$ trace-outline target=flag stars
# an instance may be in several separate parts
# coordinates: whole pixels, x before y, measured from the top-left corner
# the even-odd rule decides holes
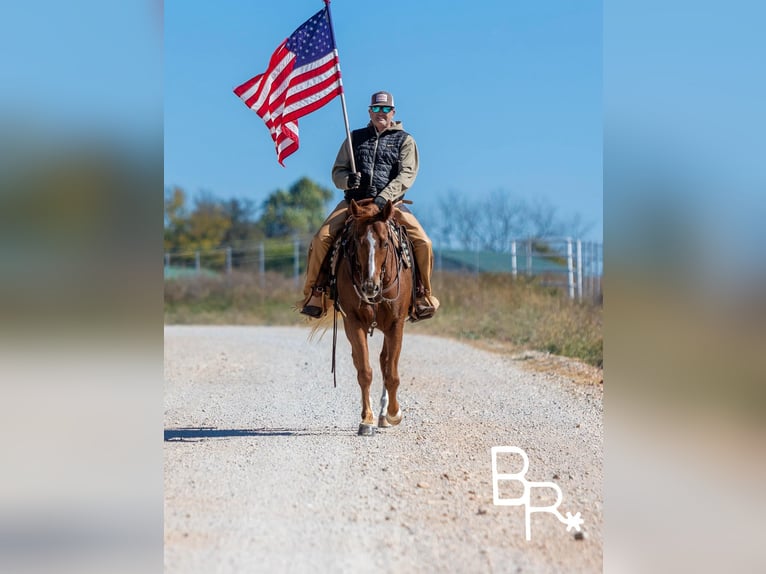
[[[300,66],[323,57],[332,52],[334,48],[325,11],[323,10],[308,21],[292,34],[287,43],[287,49],[296,54],[296,60],[295,65]]]
[[[341,92],[342,87],[336,53],[330,32],[326,7],[291,34],[272,56],[269,69],[236,88],[235,93],[264,120],[274,142],[279,163],[284,166],[284,159],[299,149],[298,119],[326,104]],[[286,88],[284,82],[274,83],[277,69],[281,70],[283,66],[289,72]],[[299,67],[324,59],[328,58],[321,66],[307,69]],[[332,76],[327,77],[328,65],[334,65]]]

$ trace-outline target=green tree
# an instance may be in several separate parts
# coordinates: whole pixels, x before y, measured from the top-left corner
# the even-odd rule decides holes
[[[327,203],[332,197],[333,191],[323,187],[306,177],[302,177],[286,191],[279,189],[272,193],[263,204],[263,213],[259,221],[262,230],[267,237],[283,237],[295,234],[303,235],[313,233],[322,223],[326,217]]]
[[[245,199],[243,200],[234,198],[226,201],[222,205],[223,209],[230,222],[230,226],[225,235],[223,242],[228,245],[236,246],[244,243],[262,238],[263,234],[257,224],[257,220],[254,215],[256,210],[251,200]]]
[[[181,187],[176,187],[165,190],[164,234],[164,249],[169,252],[182,252],[187,253],[195,251],[209,252],[221,246],[231,227],[231,221],[223,203],[208,194],[201,194],[195,199],[193,208],[189,209],[187,194]]]
[[[248,199],[242,200],[234,198],[225,202],[223,206],[230,223],[222,243],[231,247],[231,261],[233,267],[240,268],[245,265],[254,248],[254,242],[263,239],[264,235],[258,224],[254,214],[256,210],[252,201]]]
[[[174,187],[165,189],[164,208],[164,250],[167,251],[177,250],[182,242],[181,237],[188,234],[188,210],[186,193],[179,187]]]
[[[192,250],[210,251],[221,246],[230,226],[230,221],[222,203],[214,198],[209,194],[200,194],[195,200],[195,206],[188,220],[188,233],[183,238],[185,243],[179,247]]]

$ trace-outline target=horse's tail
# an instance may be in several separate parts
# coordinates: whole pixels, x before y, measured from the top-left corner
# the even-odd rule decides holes
[[[304,323],[312,325],[308,339],[313,340],[319,330],[323,331],[319,338],[330,327],[332,318],[331,314],[333,310],[333,301],[324,293],[322,299],[323,313],[319,319],[303,316]],[[294,311],[299,312],[308,302],[311,297],[305,297],[295,303],[292,308]]]
[[[318,336],[318,341],[323,337],[328,330],[332,328],[336,312],[338,315],[338,319],[341,319],[340,312],[335,310],[331,306],[328,312],[318,319],[311,319],[307,318],[307,321],[311,321],[312,325],[308,337],[308,341],[314,341]]]

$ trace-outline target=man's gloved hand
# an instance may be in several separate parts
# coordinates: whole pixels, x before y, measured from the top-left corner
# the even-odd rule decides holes
[[[354,173],[348,174],[347,181],[347,189],[355,189],[360,187],[362,179],[362,174],[358,172]]]
[[[379,207],[380,210],[382,211],[386,205],[388,201],[388,200],[380,195],[377,195],[374,200],[374,204]]]

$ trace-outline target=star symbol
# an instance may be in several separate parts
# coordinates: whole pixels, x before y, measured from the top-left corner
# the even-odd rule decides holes
[[[580,531],[580,526],[585,522],[581,517],[580,512],[577,512],[573,517],[571,512],[567,512],[566,515],[567,533],[573,528],[578,532]]]

